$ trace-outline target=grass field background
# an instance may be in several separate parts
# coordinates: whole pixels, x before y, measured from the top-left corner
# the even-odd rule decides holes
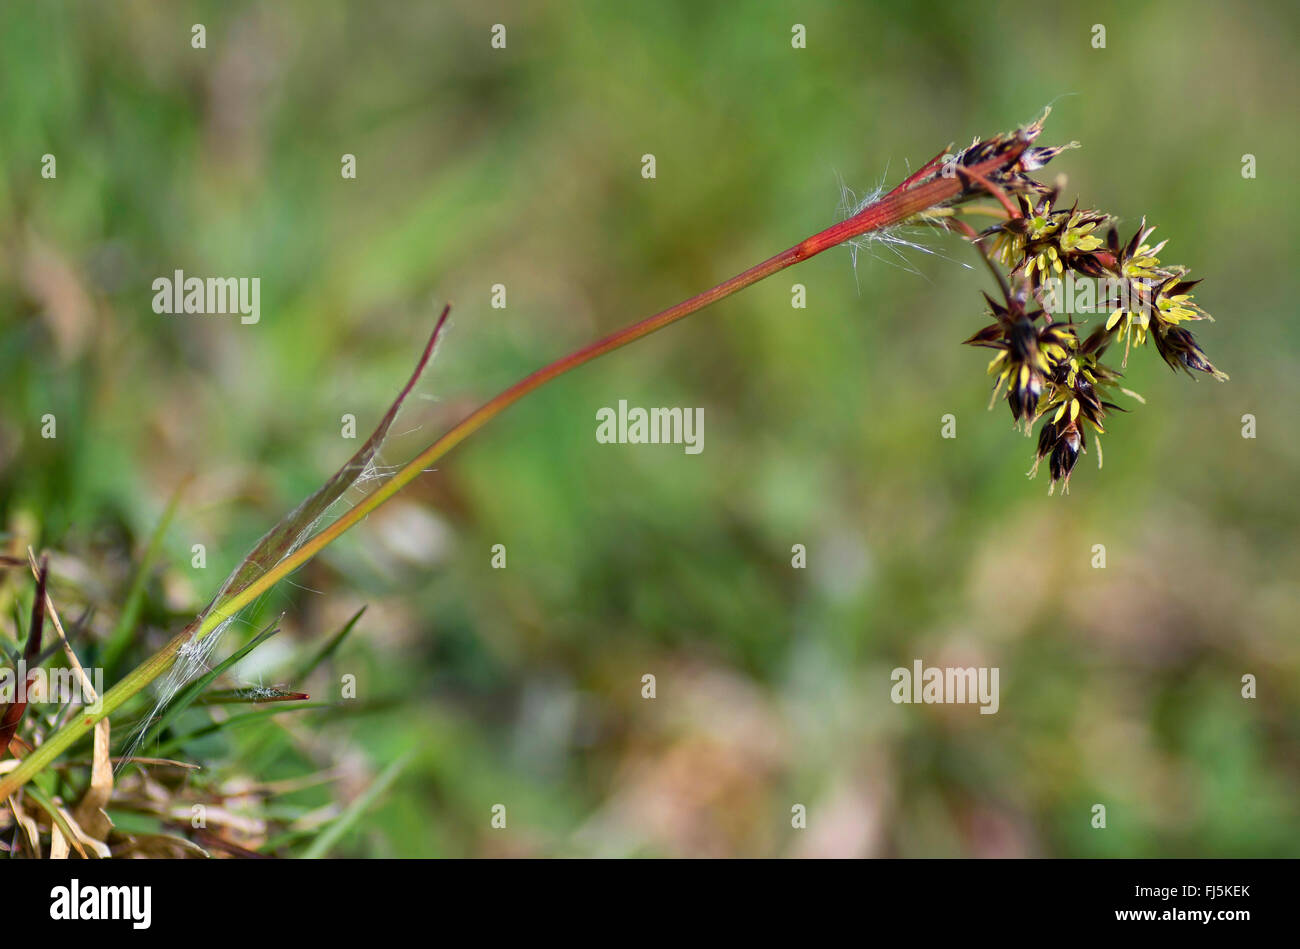
[[[1231,382],[1175,377],[1148,347],[1131,357],[1126,379],[1148,402],[1112,419],[1102,470],[1086,455],[1064,500],[1025,478],[1033,448],[988,401],[987,357],[958,343],[982,325],[987,275],[957,240],[917,235],[935,253],[834,250],[545,388],[502,417],[259,605],[250,626],[283,614],[284,632],[241,663],[241,682],[277,683],[365,603],[358,627],[302,688],[334,709],[291,711],[181,745],[204,770],[166,785],[177,806],[219,798],[251,823],[222,831],[249,846],[297,854],[404,751],[414,757],[330,852],[355,855],[1293,856],[1300,847],[1300,594],[1295,277],[1295,8],[1288,4],[716,4],[5,4],[0,17],[0,512],[9,545],[52,552],[54,598],[68,618],[93,607],[84,660],[115,624],[132,568],[177,484],[193,472],[147,592],[138,660],[190,620],[254,541],[353,452],[339,418],[354,413],[363,438],[405,379],[444,299],[455,303],[450,331],[383,453],[395,465],[510,381],[606,332],[697,292],[833,222],[844,195],[893,183],[944,146],[1016,127],[1054,104],[1043,142],[1080,141],[1043,173],[1068,175],[1066,194],[1120,216],[1125,238],[1145,215],[1201,284],[1198,339]],[[1001,710],[891,704],[889,671],[917,660],[1001,669]],[[261,320],[154,314],[151,281],[174,272],[261,277]],[[640,406],[703,406],[706,450],[597,444],[594,413],[623,399]],[[29,603],[31,585],[11,570],[5,601]],[[357,180],[340,178],[342,154],[357,156]],[[791,569],[791,545],[806,544],[808,568]],[[807,806],[808,829],[791,829],[792,805]],[[206,50],[190,47],[191,24],[206,25]],[[807,309],[790,307],[794,282],[807,286]],[[492,545],[506,545],[507,569],[490,568]],[[341,676],[355,676],[357,699],[339,698]],[[57,439],[39,437],[44,414],[57,417]],[[57,179],[40,178],[45,153],[57,156]],[[1258,698],[1241,698],[1244,674],[1258,677]],[[657,676],[657,698],[641,698],[642,675]],[[793,24],[806,25],[807,49],[791,48]],[[191,567],[193,544],[206,545],[207,569]],[[506,309],[488,304],[496,283],[507,286]],[[507,27],[506,49],[490,48],[495,23]],[[215,714],[189,711],[187,731]]]

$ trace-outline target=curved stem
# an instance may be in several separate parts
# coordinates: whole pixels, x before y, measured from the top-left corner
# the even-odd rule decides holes
[[[998,284],[1009,304],[1011,300],[1010,288],[1004,276],[985,249],[979,245],[979,234],[966,222],[958,218],[949,218],[948,227],[964,236],[977,252]]]
[[[18,789],[85,734],[100,719],[111,713],[168,669],[185,643],[205,636],[367,516],[494,417],[531,392],[568,371],[644,337],[780,271],[863,234],[908,222],[923,211],[954,200],[976,198],[978,194],[962,195],[965,185],[958,177],[937,175],[919,183],[914,183],[937,162],[933,160],[885,196],[849,218],[823,230],[784,251],[703,292],[592,343],[530,374],[466,416],[343,516],[311,538],[236,595],[212,608],[200,623],[190,625],[103,695],[99,706],[86,709],[30,753],[14,771],[0,778],[0,800]],[[1027,143],[1021,144],[978,165],[964,168],[978,182],[988,181],[985,176],[1016,162]]]
[[[1021,216],[1018,208],[1012,204],[1005,192],[988,178],[980,169],[974,167],[958,166],[956,170],[958,175],[964,175],[973,179],[983,187],[998,200],[1007,213],[1009,217],[1013,219]]]

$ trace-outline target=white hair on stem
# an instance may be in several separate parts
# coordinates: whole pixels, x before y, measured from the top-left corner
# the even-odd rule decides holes
[[[195,634],[177,650],[176,658],[157,690],[157,698],[150,711],[133,729],[119,764],[119,770],[135,756],[151,724],[187,685],[211,670],[210,660],[233,622],[248,625],[241,617],[261,607],[268,590],[243,609],[224,619],[201,639]],[[378,464],[376,460],[393,434],[389,431],[382,436],[359,470],[322,513],[293,535],[293,539],[275,561],[262,569],[262,575],[276,568],[319,531],[326,522],[333,522],[343,510],[351,509],[369,494],[365,487],[386,481],[402,466]],[[198,618],[199,623],[223,601],[223,597],[247,565],[247,559],[241,561],[223,583],[217,595]],[[436,328],[431,348],[417,371],[420,376],[435,359],[441,347],[442,336]],[[399,398],[396,415],[388,420],[389,427],[405,409],[405,395],[409,394],[409,388]],[[283,520],[288,520],[316,498],[313,494]],[[416,381],[414,377],[408,386],[413,387]],[[405,435],[422,427],[418,425]]]
[[[859,252],[866,251],[874,258],[918,276],[924,276],[907,257],[903,250],[910,250],[938,257],[960,265],[966,269],[973,269],[970,264],[956,260],[919,241],[918,225],[907,226],[902,224],[874,230],[846,241],[855,277],[855,285],[860,293],[857,269]],[[884,184],[888,173],[887,168],[878,184],[860,197],[844,182],[843,177],[837,174],[841,194],[837,212],[841,220],[852,217],[882,198],[888,192]],[[935,232],[937,228],[928,222],[925,226],[927,232]],[[887,250],[894,260],[880,251]]]

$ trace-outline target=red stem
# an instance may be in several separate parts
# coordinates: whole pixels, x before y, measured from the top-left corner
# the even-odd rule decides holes
[[[750,285],[862,234],[900,224],[917,214],[959,196],[967,184],[957,176],[937,176],[922,184],[910,186],[913,181],[935,165],[941,155],[937,156],[887,195],[851,217],[811,236],[798,244],[701,293],[594,342],[534,372],[477,409],[440,439],[439,443],[450,440],[444,452],[501,410],[546,382],[576,367],[652,333]],[[995,188],[986,176],[1013,163],[1028,144],[1023,144],[975,166],[961,168],[987,188]]]
[[[200,638],[222,619],[233,614],[287,573],[301,565],[393,495],[499,413],[529,393],[566,372],[665,327],[756,282],[862,234],[907,222],[916,214],[962,196],[968,183],[956,175],[937,175],[919,184],[907,185],[923,173],[919,171],[897,188],[851,217],[820,232],[704,292],[602,338],[526,376],[466,416],[338,520],[309,539],[293,553],[206,617],[197,634]],[[969,168],[983,177],[1013,164],[1029,143],[1022,140],[1002,153]],[[937,157],[923,167],[934,166]]]
[[[781,253],[694,297],[613,333],[530,374],[465,417],[331,525],[317,533],[267,571],[176,636],[104,695],[97,713],[87,712],[46,740],[15,771],[0,778],[0,799],[24,784],[91,727],[171,666],[179,650],[192,638],[200,638],[308,560],[382,504],[508,406],[563,373],[654,332],[760,280],[862,234],[903,223],[918,213],[964,196],[975,197],[976,193],[965,194],[969,183],[957,177],[939,174],[919,184],[913,183],[936,163],[936,158],[882,198],[846,220],[821,231]],[[1024,137],[998,155],[966,169],[985,176],[1012,165],[1029,144]]]

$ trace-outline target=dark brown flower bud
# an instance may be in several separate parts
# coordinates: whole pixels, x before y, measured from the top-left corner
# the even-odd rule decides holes
[[[1208,373],[1221,381],[1226,381],[1229,377],[1215,368],[1208,360],[1203,351],[1196,342],[1191,332],[1176,326],[1162,326],[1154,335],[1154,341],[1159,354],[1172,369],[1182,369],[1190,375],[1192,370]]]

